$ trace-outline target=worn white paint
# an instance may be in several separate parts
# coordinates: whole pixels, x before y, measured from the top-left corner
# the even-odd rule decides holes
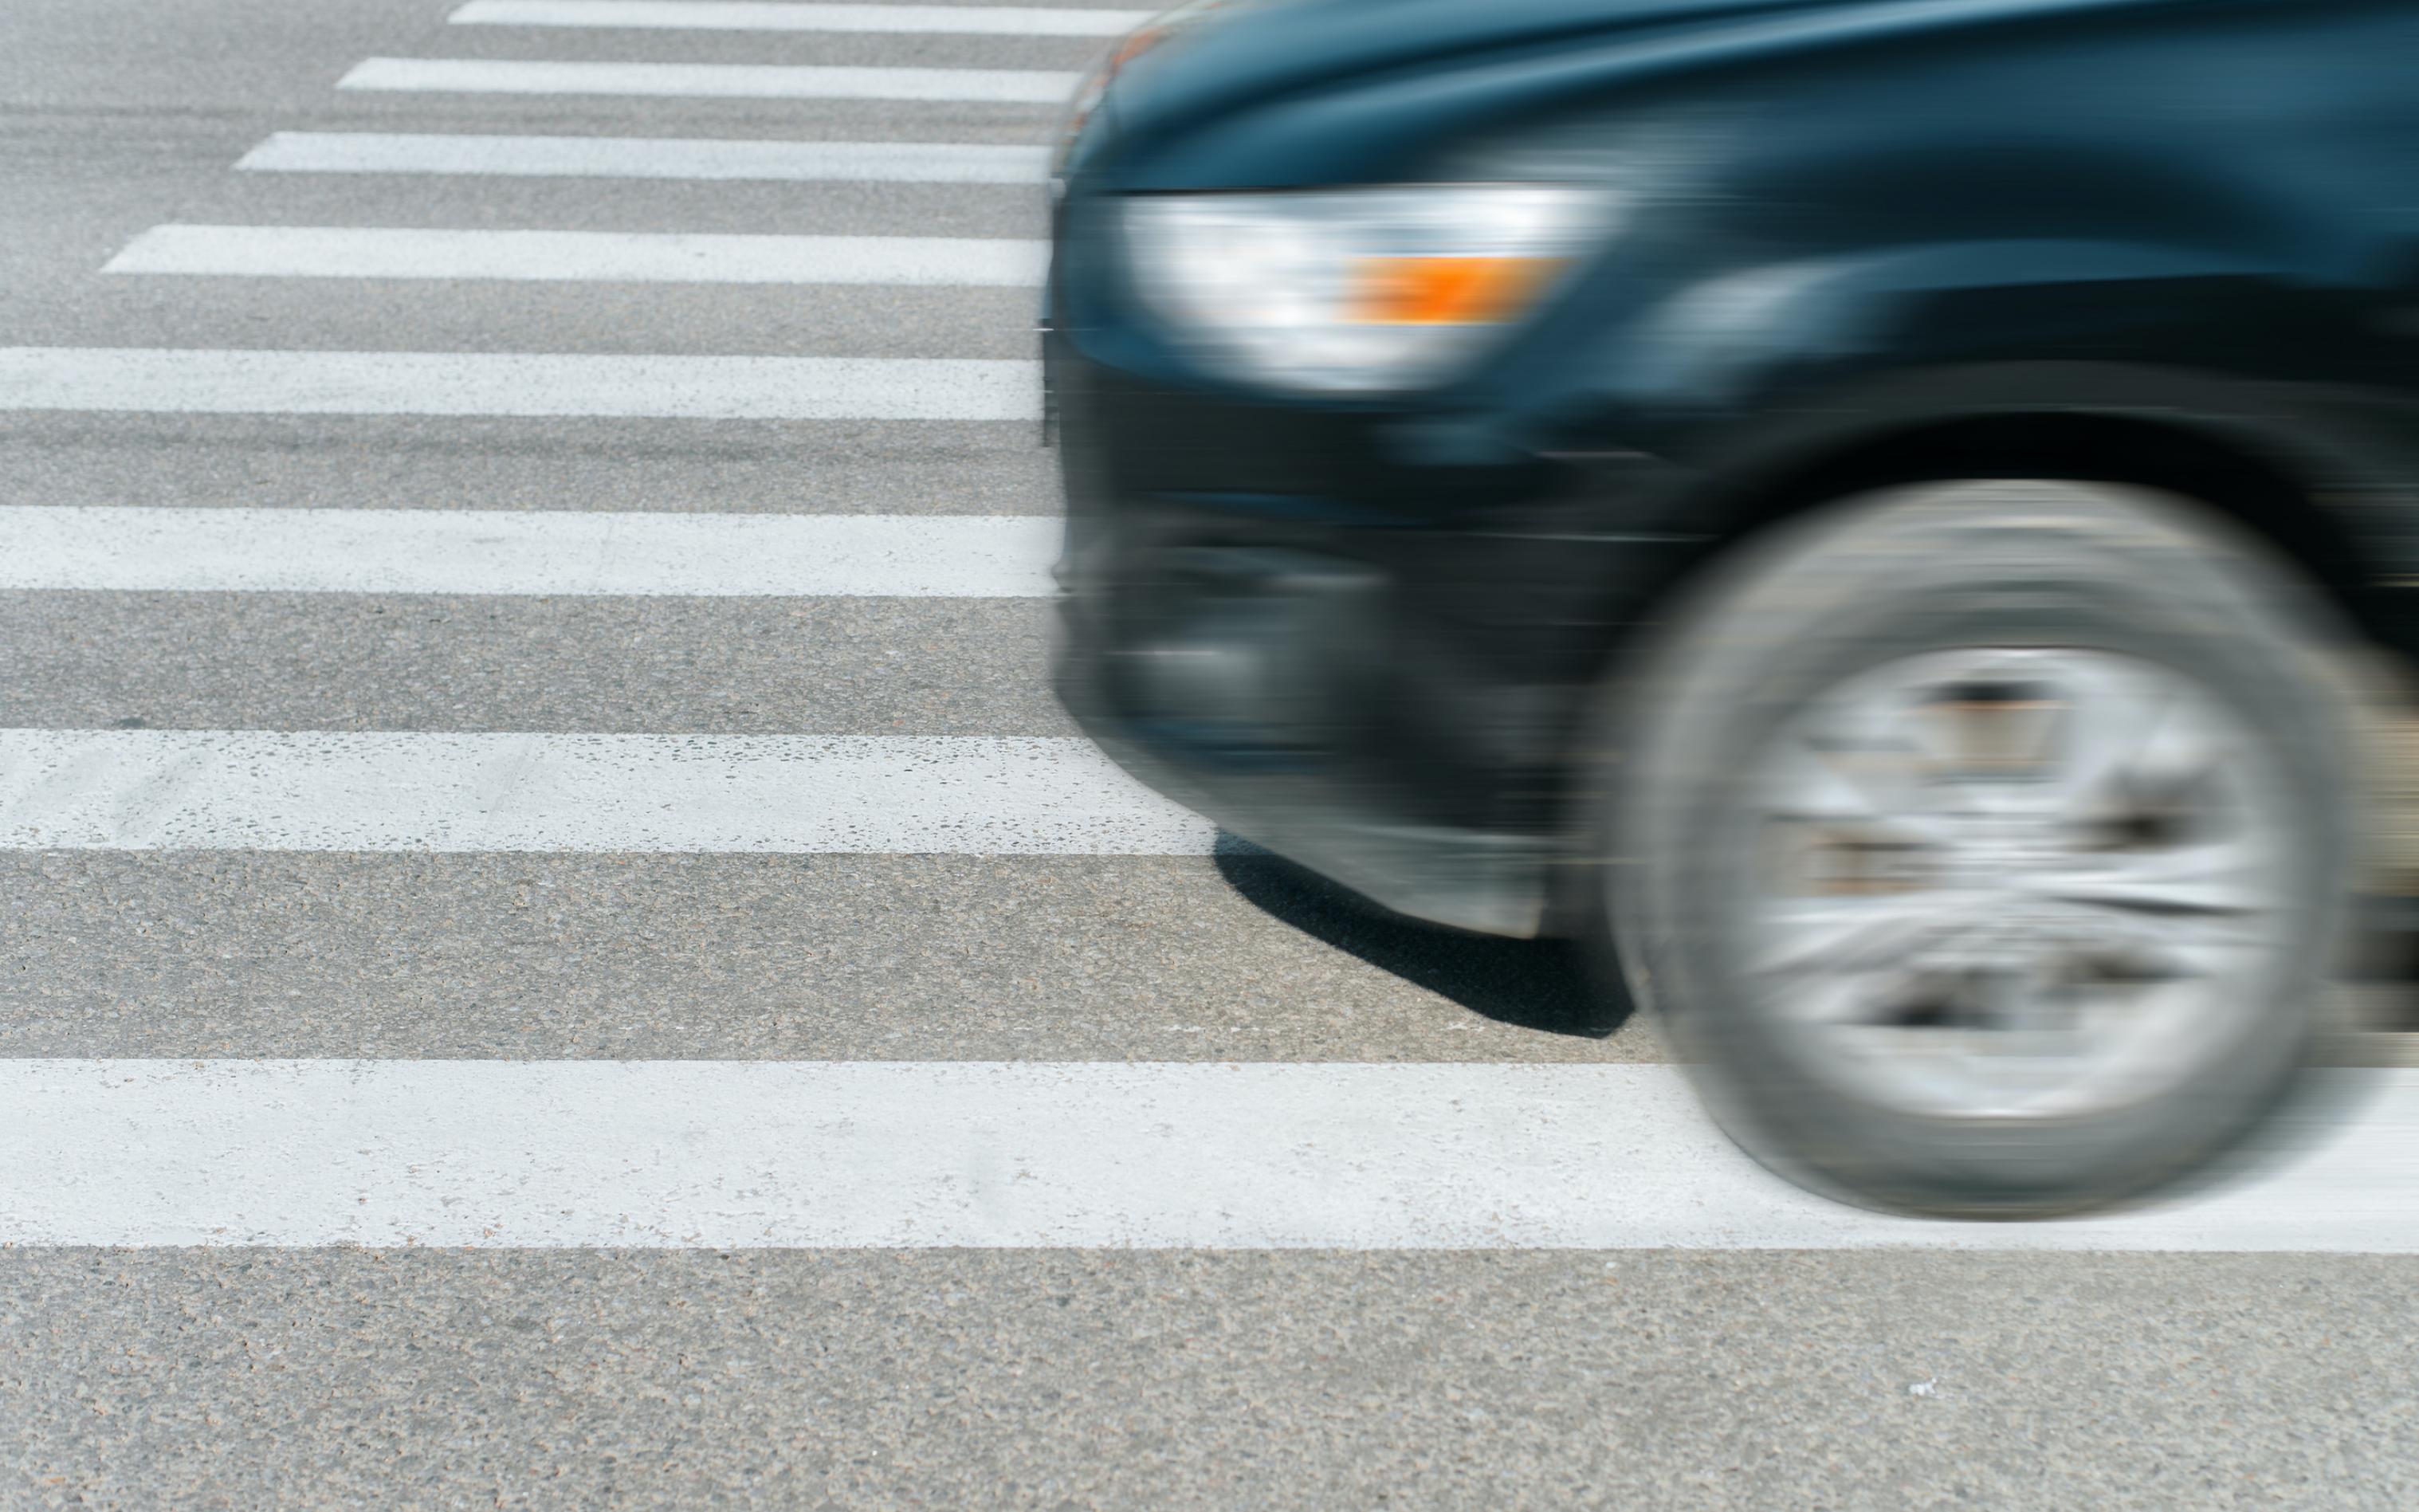
[[[103,1245],[1552,1248],[2108,1250],[2419,1253],[2419,1072],[2338,1073],[2335,1124],[2254,1178],[2110,1216],[2038,1224],[1918,1222],[1842,1207],[1797,1191],[1736,1154],[1705,1119],[1671,1066],[1264,1064],[0,1060],[0,1243]]]
[[[607,355],[0,347],[0,410],[674,418],[1026,420],[1040,415],[1039,363],[1027,361],[816,358],[755,356]]]
[[[644,179],[1041,184],[1048,177],[1048,148],[994,145],[898,142],[867,143],[736,139],[492,135],[470,134],[281,131],[266,139],[235,164],[240,171],[271,172],[597,177]]]
[[[107,273],[210,276],[738,284],[1039,286],[1050,255],[1046,241],[999,239],[182,224],[155,226],[138,235],[101,270]]]
[[[0,589],[569,595],[1030,597],[1048,595],[1062,527],[1056,517],[529,511],[297,509],[0,505]]]
[[[1080,80],[1074,72],[1044,70],[681,63],[372,57],[357,65],[338,81],[338,88],[351,90],[495,94],[779,99],[835,99],[1059,104],[1071,98]]]
[[[1064,855],[1207,854],[1214,844],[1211,825],[1134,783],[1084,740],[1062,737],[970,737],[362,733],[0,729],[0,848],[394,852],[608,852]]]
[[[778,0],[470,0],[449,16],[451,23],[559,28],[666,29],[781,32],[918,33],[1100,38],[1119,36],[1147,23],[1155,11],[981,5],[923,5],[781,3]]]

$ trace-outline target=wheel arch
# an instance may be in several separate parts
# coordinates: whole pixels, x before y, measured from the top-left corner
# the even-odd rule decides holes
[[[1714,575],[1775,529],[1831,502],[1861,494],[1932,482],[1990,478],[2115,485],[2174,494],[2209,509],[2273,549],[2300,573],[2366,645],[2384,649],[2409,673],[2414,635],[2380,584],[2374,555],[2348,525],[2327,481],[2343,471],[2237,428],[2173,413],[2086,409],[2040,405],[1947,414],[1879,425],[1825,445],[1781,448],[1760,465],[1743,466],[1694,493],[1684,507],[1689,518],[1710,523],[1703,546],[1643,600],[1599,681],[1610,702],[1656,640],[1656,633]],[[1602,880],[1582,865],[1561,868],[1548,901],[1545,933],[1569,935],[1583,911],[1595,907]],[[1581,779],[1565,790],[1561,826],[1575,841],[1598,823],[1605,795]],[[1568,772],[1587,772],[1604,728],[1584,716],[1575,730]]]
[[[1687,508],[1692,517],[1719,522],[1706,547],[1650,597],[1645,618],[1659,619],[1672,602],[1693,591],[1705,572],[1771,527],[1837,500],[1887,488],[1953,480],[2027,479],[2139,487],[2182,497],[2229,520],[2290,562],[2363,635],[2402,652],[2411,648],[2386,599],[2370,552],[2333,501],[2323,466],[2234,427],[2167,414],[2054,409],[2043,406],[1933,418],[1888,425],[1727,477],[1703,490]]]

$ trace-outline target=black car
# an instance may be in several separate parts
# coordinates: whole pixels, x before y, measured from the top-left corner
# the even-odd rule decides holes
[[[1184,8],[1125,41],[1085,89],[1060,163],[1043,351],[1067,494],[1060,695],[1103,748],[1150,785],[1398,913],[1472,932],[1592,938],[1661,1019],[1727,1128],[1760,1159],[1856,1199],[1934,1211],[2023,1215],[2136,1193],[2234,1142],[2292,1088],[2336,995],[2327,990],[2354,905],[2395,864],[2371,796],[2419,581],[2419,6],[2303,0],[1274,0]]]

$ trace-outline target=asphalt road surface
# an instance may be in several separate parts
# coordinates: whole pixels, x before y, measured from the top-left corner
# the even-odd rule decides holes
[[[1086,7],[592,5],[572,0],[7,0],[0,36],[0,1504],[639,1505],[2419,1505],[2419,1085],[2372,1067],[2303,1142],[2210,1189],[2096,1224],[1979,1228],[1894,1224],[1800,1197],[1745,1165],[1703,1123],[1646,1025],[1591,1008],[1564,953],[1386,923],[1121,781],[1079,743],[1043,687],[1053,461],[1038,444],[1031,316],[1053,101],[1122,21]]]

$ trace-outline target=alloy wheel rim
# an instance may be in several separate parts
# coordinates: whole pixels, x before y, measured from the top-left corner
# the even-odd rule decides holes
[[[2141,1103],[2190,1079],[2250,1026],[2295,935],[2286,790],[2255,733],[2197,682],[2150,660],[2099,650],[1978,648],[1902,657],[1844,681],[1785,723],[1751,767],[1736,949],[1755,1012],[1801,1063],[1859,1100],[1918,1116],[1958,1120],[2078,1118]]]

